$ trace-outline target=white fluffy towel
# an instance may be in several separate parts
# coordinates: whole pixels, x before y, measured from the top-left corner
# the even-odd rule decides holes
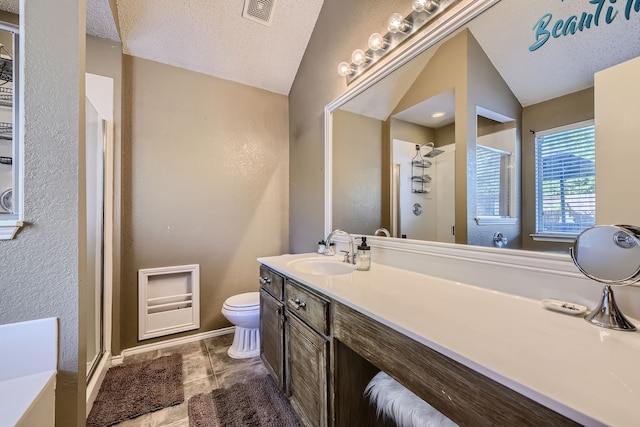
[[[365,394],[371,402],[375,404],[377,408],[378,415],[383,414],[392,420],[400,427],[458,427],[455,423],[392,378],[384,372],[380,372],[374,376],[365,389]]]

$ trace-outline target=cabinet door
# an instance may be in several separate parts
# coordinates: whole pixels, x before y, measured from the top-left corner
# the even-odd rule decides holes
[[[328,352],[328,340],[314,331],[295,316],[288,312],[285,326],[286,332],[287,354],[286,376],[287,380],[287,394],[292,407],[302,424],[308,426],[328,426],[328,404],[327,400],[328,380],[327,358]]]
[[[265,366],[280,388],[284,390],[284,338],[283,327],[284,309],[283,304],[277,300],[263,289],[260,289],[260,356]]]

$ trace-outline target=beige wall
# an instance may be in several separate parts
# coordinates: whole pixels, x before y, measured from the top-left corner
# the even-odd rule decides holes
[[[502,233],[508,240],[507,248],[521,248],[521,226],[520,222],[514,225],[478,225],[475,219],[477,215],[476,192],[476,145],[478,133],[477,118],[477,108],[480,107],[516,121],[516,127],[520,128],[522,108],[520,104],[471,33],[467,31],[467,49],[468,67],[467,71],[468,89],[466,104],[466,156],[467,173],[466,214],[468,243],[474,245],[493,246],[493,235],[497,232]],[[520,139],[515,141],[515,188],[520,188]],[[520,218],[520,191],[514,193],[516,210],[513,215]],[[461,144],[461,140],[457,138],[456,143],[457,152]],[[462,158],[457,155],[456,159],[457,163]],[[456,217],[456,226],[458,226],[458,211]],[[459,134],[456,130],[456,138]]]
[[[337,110],[333,117],[333,136],[335,141],[341,141],[341,144],[334,144],[333,151],[332,175],[333,183],[332,187],[334,204],[332,220],[333,228],[347,230],[351,233],[362,234],[373,234],[375,230],[381,226],[381,213],[382,209],[381,190],[380,186],[370,184],[381,182],[382,166],[382,122],[368,117],[341,110]]]
[[[325,0],[289,95],[290,109],[290,233],[290,250],[295,253],[314,251],[318,241],[324,234],[324,135],[323,127],[324,107],[347,88],[345,79],[336,73],[338,63],[349,59],[354,48],[365,46],[369,35],[376,31],[385,33],[387,19],[394,12],[409,13],[412,4],[403,0],[357,0],[351,1]]]
[[[84,425],[86,349],[84,325],[79,320],[83,315],[84,285],[87,281],[85,269],[86,223],[84,213],[85,195],[84,123],[85,1],[61,0],[54,2],[22,2],[20,15],[22,69],[24,73],[23,128],[24,219],[27,224],[14,240],[0,242],[0,320],[2,324],[48,317],[58,317],[59,324],[58,374],[56,388],[56,425],[60,427]],[[53,27],[57,41],[51,39]]]
[[[403,120],[391,118],[390,136],[391,141],[395,139],[416,143],[414,144],[424,144],[428,142],[434,142],[436,146],[441,144],[436,143],[436,132],[431,128],[404,121]]]
[[[637,201],[638,182],[640,182],[637,161],[640,157],[640,145],[637,140],[640,133],[640,87],[637,83],[640,72],[640,58],[636,58],[595,74],[596,175],[596,198],[597,202],[596,217],[597,224],[623,224],[640,225],[640,205]]]
[[[532,240],[529,235],[535,232],[536,213],[535,208],[535,136],[531,131],[540,131],[592,119],[594,118],[594,96],[593,87],[577,92],[523,108],[522,120],[522,248],[529,250],[554,251],[566,251],[569,245],[565,243],[544,242]],[[598,211],[600,206],[600,200],[598,200]]]
[[[436,147],[449,145],[451,144],[455,144],[456,140],[455,134],[455,130],[456,126],[454,122],[450,124],[442,127],[436,130],[436,136],[434,142]]]
[[[201,325],[199,332],[230,326],[220,312],[224,300],[233,294],[257,290],[258,257],[288,252],[288,184],[289,170],[288,147],[288,104],[285,96],[139,58],[124,56],[123,136],[122,271],[120,295],[120,326],[121,348],[128,348],[165,338],[137,342],[137,270],[144,268],[200,263]]]

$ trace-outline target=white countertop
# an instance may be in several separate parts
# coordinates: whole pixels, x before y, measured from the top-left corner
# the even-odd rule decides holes
[[[0,381],[0,427],[10,427],[19,425],[42,396],[46,389],[52,385],[55,381],[56,375],[56,371],[47,371],[3,381]],[[51,401],[53,401],[53,392],[51,392]]]
[[[573,316],[544,309],[538,301],[373,263],[370,271],[355,271],[345,275],[324,276],[302,273],[288,265],[291,261],[309,257],[324,257],[313,253],[259,258],[258,261],[364,314],[528,397],[582,424],[589,426],[640,426],[640,332],[615,331],[591,325],[580,316]]]

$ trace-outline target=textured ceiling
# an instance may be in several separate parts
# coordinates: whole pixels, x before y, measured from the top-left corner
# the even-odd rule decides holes
[[[267,26],[242,17],[244,2],[240,0],[116,0],[117,20],[112,15],[109,0],[87,0],[87,34],[122,42],[123,53],[245,84],[278,93],[288,95],[324,0],[273,0],[271,25]],[[17,14],[19,10],[19,0],[0,0],[0,8]],[[116,22],[121,30],[119,35]]]
[[[188,1],[162,0],[117,0],[118,14],[124,53],[135,56],[207,74],[283,94],[288,94],[322,6],[323,0],[275,0],[271,26],[267,26],[242,18],[243,0],[192,0]]]
[[[554,19],[547,29],[551,30],[557,19],[567,20],[572,15],[579,17],[585,12],[593,14],[597,7],[587,0],[568,2],[502,0],[466,25],[523,107],[527,106],[594,86],[594,73],[640,55],[640,13],[632,10],[628,20],[624,14],[625,1],[612,6],[618,13],[610,24],[605,23],[605,8],[597,25],[592,21],[590,27],[565,36],[551,37],[544,45],[532,52],[528,49],[536,40],[533,28],[540,18],[551,11]],[[397,79],[404,80],[406,88],[418,75],[415,60],[421,61],[418,67],[423,67],[425,53],[430,60],[435,48],[428,50],[343,106],[345,110],[383,120],[389,116],[400,99],[397,95]],[[427,100],[402,116],[407,121],[425,124],[424,120],[417,120],[415,116],[428,116],[436,110],[447,111],[447,104],[452,113],[453,105],[449,101],[445,105]],[[385,101],[373,103],[373,99]]]
[[[87,0],[87,20],[86,25],[87,29],[87,33],[100,37],[116,41],[120,41],[111,9],[109,4],[109,0]],[[19,14],[19,0],[0,0],[0,10],[8,11],[15,14]]]
[[[593,20],[591,27],[566,36],[552,37],[541,47],[533,52],[528,49],[535,41],[533,28],[545,14],[552,12],[553,20],[547,28],[550,32],[557,19],[567,20],[571,15],[581,17],[583,12],[594,14],[597,6],[585,0],[556,2],[541,1],[503,0],[469,23],[468,27],[496,68],[522,105],[526,106],[593,86],[594,73],[640,55],[640,13],[632,12],[628,21],[624,15],[625,2],[619,2],[612,6],[617,15],[609,25],[605,23],[606,6],[603,9],[597,26]]]

